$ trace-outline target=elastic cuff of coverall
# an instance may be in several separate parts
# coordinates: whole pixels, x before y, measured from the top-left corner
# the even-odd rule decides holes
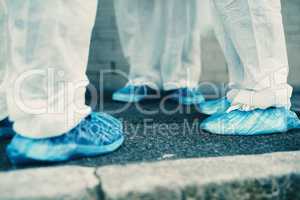
[[[28,138],[35,139],[41,139],[57,137],[63,135],[67,133],[74,128],[85,118],[92,112],[90,107],[86,106],[86,110],[84,112],[76,113],[72,113],[73,111],[70,111],[71,113],[53,114],[48,114],[34,115],[31,117],[19,119],[15,120],[13,127],[16,132],[20,135]]]
[[[291,100],[292,90],[290,86],[288,88],[272,90],[253,91],[247,90],[242,90],[234,89],[230,91],[227,93],[227,97],[232,104],[233,105],[237,105],[239,104],[251,106],[253,108],[262,109],[266,109],[272,107],[284,107],[288,109],[292,108],[291,107]]]
[[[197,82],[193,82],[193,83],[183,80],[182,81],[170,82],[165,82],[163,85],[164,90],[168,91],[169,90],[174,90],[182,88],[189,88],[194,89],[192,88],[197,88],[199,83]]]
[[[156,83],[158,82],[148,80],[143,78],[135,78],[137,79],[132,79],[128,81],[127,85],[140,86],[146,85],[147,86],[155,90],[159,90],[161,88],[160,85],[161,84]]]

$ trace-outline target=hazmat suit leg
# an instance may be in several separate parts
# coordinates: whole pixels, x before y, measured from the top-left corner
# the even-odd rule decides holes
[[[197,0],[172,0],[164,1],[166,5],[165,20],[165,37],[161,60],[161,73],[164,90],[172,90],[182,88],[195,88],[198,86],[201,73],[201,49],[200,14],[199,10],[201,5],[201,2]],[[159,1],[161,5],[164,2]]]
[[[160,62],[160,54],[161,56],[164,41],[165,11],[165,1],[150,0],[115,0],[114,2],[116,18],[122,48],[125,56],[129,63],[130,67],[129,78],[128,76],[129,81],[128,85],[132,85],[137,86],[146,85],[156,89],[161,87]]]
[[[173,1],[143,0],[134,1],[130,0],[115,0],[115,5],[118,28],[124,53],[128,60],[130,65],[130,70],[128,87],[122,88],[113,95],[113,99],[121,101],[126,101],[126,99],[136,99],[134,95],[124,93],[127,91],[136,91],[141,89],[129,89],[133,86],[148,86],[155,89],[174,90],[185,88],[196,88],[198,84],[201,72],[201,59],[199,11],[199,1],[195,0],[177,0]],[[189,90],[187,94],[194,94],[185,102],[191,102],[195,95],[197,102],[202,101],[203,97],[199,98],[199,93],[192,92],[195,90]],[[177,91],[173,94],[185,94],[185,92]],[[183,101],[184,103],[186,98],[182,97]]]
[[[92,113],[90,108],[85,105],[85,95],[86,87],[89,83],[85,73],[87,64],[91,32],[94,24],[97,5],[96,0],[85,2],[77,0],[51,1],[23,0],[0,0],[7,14],[4,18],[5,24],[4,35],[1,39],[5,40],[5,58],[1,67],[1,77],[5,77],[2,82],[1,92],[6,110],[2,107],[2,117],[8,116],[13,123],[13,128],[17,134],[7,148],[8,157],[14,163],[21,163],[33,161],[63,161],[75,157],[95,155],[112,151],[120,145],[123,139],[121,125],[119,121],[107,115],[98,113]]]
[[[122,48],[125,56],[130,66],[129,73],[128,82],[126,86],[113,93],[113,100],[124,102],[139,102],[148,99],[158,98],[158,91],[161,87],[160,58],[164,41],[164,15],[165,3],[160,1],[136,0],[114,0],[116,19]]]
[[[85,117],[91,112],[90,108],[85,105],[85,100],[84,96],[87,84],[89,83],[85,73],[87,64],[91,32],[94,23],[97,3],[94,0],[89,3],[80,3],[77,0],[74,4],[71,0],[61,1],[52,1],[42,2],[30,0],[21,1],[17,0],[10,0],[6,2],[8,13],[8,33],[9,37],[8,66],[8,85],[6,89],[6,98],[9,116],[14,123],[14,129],[25,137],[40,138],[59,136],[77,125],[81,119]]]
[[[8,42],[7,21],[8,20],[7,13],[7,9],[4,0],[0,0],[0,54],[0,106],[0,138],[8,138],[13,137],[15,133],[12,128],[12,124],[9,120],[8,117],[8,113],[6,99],[6,91],[8,80],[7,81],[8,61]]]
[[[282,132],[299,126],[299,120],[294,112],[289,110],[291,105],[290,100],[292,92],[291,86],[287,84],[288,70],[288,63],[285,38],[284,33],[281,12],[281,5],[280,0],[255,0],[251,1],[247,0],[214,0],[212,10],[219,14],[226,32],[231,40],[238,54],[243,67],[243,78],[239,88],[232,89],[228,92],[227,97],[232,104],[227,113],[217,114],[209,118],[202,123],[202,128],[213,133],[226,134],[236,134],[249,135]],[[223,47],[225,53],[227,49]],[[268,118],[273,120],[265,120]]]
[[[4,1],[5,0],[0,0],[0,45],[0,79],[1,83],[0,88],[0,120],[2,120],[9,116],[8,115],[6,99],[7,78],[8,64],[8,58],[7,60],[8,54],[8,42],[7,37],[8,39],[7,24],[7,12],[6,5]]]
[[[229,81],[228,88],[229,86],[229,91],[233,89],[238,89],[240,88],[244,78],[243,65],[240,57],[232,41],[230,36],[226,30],[226,28],[223,23],[220,13],[217,10],[214,3],[210,1],[212,22],[214,26],[215,35],[224,54],[227,63],[229,75]],[[211,115],[219,113],[223,113],[227,111],[231,105],[231,102],[225,97],[221,97],[214,100],[209,100],[204,102],[199,105],[199,109],[201,113],[203,113],[207,115]]]
[[[226,31],[230,37],[241,60],[243,67],[243,81],[241,85],[241,89],[233,90],[228,94],[228,98],[232,100],[233,104],[244,104],[264,109],[273,106],[282,107],[290,107],[290,100],[292,89],[287,83],[288,71],[288,63],[286,45],[283,27],[281,11],[281,5],[280,0],[256,0],[252,1],[246,0],[213,0],[215,8],[221,17]]]

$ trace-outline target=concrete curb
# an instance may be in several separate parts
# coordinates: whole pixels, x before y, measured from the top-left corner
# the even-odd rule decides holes
[[[91,168],[76,167],[70,166],[64,167],[54,167],[34,169],[0,173],[0,199],[3,200],[49,200],[61,200],[65,199],[69,200],[88,199],[99,199],[99,195],[98,191],[99,187],[99,182],[95,174],[95,170]]]
[[[296,152],[289,152],[260,155],[191,159],[127,165],[125,166],[113,166],[101,167],[97,169],[71,166],[48,168],[33,169],[0,173],[0,200],[14,200],[61,199],[91,199],[128,200],[143,199],[156,200],[168,199],[175,200],[208,199],[237,200],[276,199],[300,199],[300,155],[300,151]]]
[[[128,199],[168,199],[172,200],[199,199],[213,199],[232,200],[236,199],[240,200],[247,199],[251,200],[260,199],[300,199],[300,152],[288,152],[284,153],[278,153],[261,155],[245,156],[236,156],[212,158],[191,159],[187,160],[167,161],[150,164],[131,165],[124,167],[118,166],[101,168],[96,171],[102,182],[102,189],[106,195],[106,199],[119,200]]]

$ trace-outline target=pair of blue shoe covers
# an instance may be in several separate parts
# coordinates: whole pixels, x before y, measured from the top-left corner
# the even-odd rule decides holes
[[[160,92],[146,85],[137,86],[131,85],[127,85],[126,87],[122,88],[114,93],[113,96],[113,100],[123,102],[135,103],[140,102],[144,100],[151,100],[160,98],[159,93],[160,95]],[[191,88],[181,88],[170,91],[167,92],[169,97],[173,100],[178,102],[181,104],[186,105],[199,104],[205,101],[204,97],[201,92],[197,89]]]
[[[190,104],[200,105],[200,112],[212,116],[208,118],[201,124],[201,128],[211,133],[229,135],[251,135],[268,134],[288,131],[288,130],[300,127],[300,121],[295,113],[285,108],[280,108],[258,109],[250,111],[245,111],[235,110],[228,113],[226,111],[231,107],[231,103],[225,98],[210,101],[206,101],[200,91],[195,89],[181,88],[171,92],[171,99],[175,100],[184,105],[192,105]],[[145,85],[143,86],[135,86],[129,85],[113,93],[113,100],[127,102],[138,102],[148,98],[148,99],[155,98],[158,93],[157,91]]]
[[[296,114],[296,113],[285,108],[279,108],[257,109],[249,111],[234,110],[227,113],[227,110],[231,107],[231,103],[225,98],[210,101],[206,101],[200,91],[186,88],[182,88],[171,92],[171,98],[185,105],[192,105],[190,104],[200,105],[199,108],[200,112],[209,115],[213,115],[202,122],[201,127],[202,129],[215,134],[232,135],[252,135],[269,134],[283,132],[300,127],[300,122]],[[143,86],[135,86],[129,85],[114,93],[113,99],[117,101],[130,102],[138,102],[147,98],[154,98],[158,93],[157,91],[145,85]]]
[[[111,152],[119,148],[124,141],[123,128],[121,122],[109,115],[102,113],[92,113],[83,120],[73,129],[61,136],[44,139],[32,139],[15,134],[11,142],[7,147],[6,151],[9,159],[15,165],[27,164],[35,162],[60,162],[69,160],[74,158],[78,158],[88,156],[95,156]],[[12,130],[12,123],[7,119],[2,122],[2,125],[6,125],[5,130]],[[8,132],[3,133],[1,138],[12,136],[12,134]]]
[[[205,114],[212,115],[202,122],[201,127],[205,131],[216,134],[229,135],[240,135],[244,136],[259,135],[286,132],[292,129],[300,128],[300,121],[296,113],[292,111],[285,108],[279,108],[257,109],[249,111],[234,110],[230,112],[225,112],[231,107],[231,103],[225,98],[209,101],[200,104],[200,111]]]

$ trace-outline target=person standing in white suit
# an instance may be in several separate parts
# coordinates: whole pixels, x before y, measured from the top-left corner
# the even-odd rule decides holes
[[[161,89],[167,91],[172,94],[173,98],[183,104],[197,104],[204,101],[202,94],[197,89],[201,73],[201,60],[199,3],[202,1],[194,0],[116,0],[114,2],[118,29],[121,41],[123,51],[130,65],[129,80],[127,85],[113,94],[113,100],[128,102],[138,102],[154,95]]]
[[[230,88],[226,97],[218,100],[210,101],[201,104],[201,109],[203,113],[213,115],[202,123],[202,128],[212,133],[240,135],[247,135],[264,134],[282,132],[299,126],[299,120],[294,112],[290,111],[291,103],[292,88],[288,83],[288,76],[289,68],[286,44],[281,12],[281,4],[280,0],[211,0],[211,10],[214,20],[214,25],[217,38],[223,51],[229,67],[230,82]]]
[[[45,0],[41,1],[31,0],[0,0],[0,75],[1,79],[0,92],[0,118],[2,127],[1,138],[9,133],[15,133],[11,142],[7,148],[8,157],[14,164],[22,164],[27,162],[46,161],[64,161],[76,157],[97,155],[112,151],[119,147],[123,141],[122,126],[118,120],[106,114],[92,112],[90,108],[85,105],[85,97],[86,87],[89,83],[86,75],[86,71],[91,34],[95,19],[97,6],[97,0],[82,1],[78,0]]]

